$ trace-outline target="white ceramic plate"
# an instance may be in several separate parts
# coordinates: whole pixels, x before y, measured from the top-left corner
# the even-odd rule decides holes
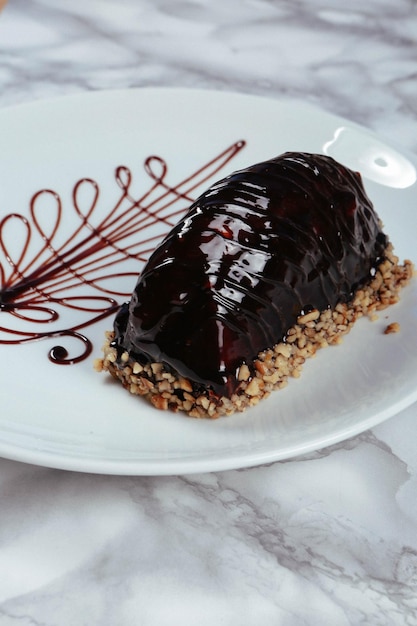
[[[67,259],[68,250],[91,233],[85,218],[94,196],[90,183],[85,183],[77,199],[79,214],[74,210],[73,187],[80,178],[95,179],[101,191],[88,221],[97,226],[109,213],[122,192],[113,175],[118,166],[128,167],[133,175],[128,202],[133,203],[151,187],[151,178],[143,163],[151,155],[162,157],[168,166],[163,183],[140,203],[163,216],[188,205],[188,199],[164,209],[164,185],[175,187],[238,140],[247,144],[215,175],[212,166],[202,174],[179,187],[192,198],[213,180],[231,171],[289,150],[325,152],[361,172],[368,190],[401,257],[413,257],[417,227],[416,159],[393,147],[357,125],[299,103],[283,103],[250,96],[193,90],[147,89],[86,94],[2,110],[0,116],[3,160],[0,172],[0,217],[15,214],[24,215],[3,220],[1,262],[5,279],[12,273],[6,252],[26,276],[53,259],[52,247]],[[404,291],[402,302],[380,315],[379,321],[360,320],[341,347],[325,349],[306,365],[302,376],[247,413],[213,421],[192,419],[154,409],[93,369],[92,360],[99,355],[104,331],[112,326],[112,316],[80,329],[94,345],[91,356],[75,365],[56,365],[48,359],[48,351],[57,344],[67,346],[71,358],[82,352],[81,342],[67,337],[31,342],[20,345],[1,345],[0,452],[4,457],[63,469],[118,474],[174,474],[244,467],[292,457],[342,440],[373,426],[411,404],[417,398],[417,291],[415,282]],[[53,314],[31,308],[18,310],[25,320],[0,310],[1,341],[25,337],[28,333],[53,332],[84,324],[96,316],[102,303],[90,297],[107,295],[102,291],[131,293],[141,262],[125,258],[119,250],[136,244],[126,233],[112,250],[119,265],[108,268],[91,247],[83,263],[71,261],[58,288],[54,277],[45,277],[38,287],[63,298],[84,298],[50,304],[60,319],[44,323]],[[37,200],[33,216],[29,210],[31,198],[41,189],[54,190],[61,199],[62,214],[58,225],[56,196],[44,194]],[[141,232],[135,241],[161,236],[168,224],[154,220],[153,226]],[[382,329],[393,320],[401,324],[401,333],[384,336]],[[76,272],[87,271],[91,285],[82,285]],[[95,314],[70,308],[74,304],[97,309]],[[154,177],[162,172],[161,162],[151,162]],[[21,255],[28,232],[32,233],[25,254]],[[27,290],[21,298],[33,301],[33,293]],[[122,280],[110,274],[127,273]],[[155,245],[153,239],[142,251]],[[118,294],[119,303],[128,298]]]

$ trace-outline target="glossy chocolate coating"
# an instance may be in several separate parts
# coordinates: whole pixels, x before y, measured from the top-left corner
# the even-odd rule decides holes
[[[281,341],[300,314],[314,308],[321,310],[349,300],[358,286],[368,281],[375,267],[384,255],[387,239],[381,231],[379,219],[364,191],[360,175],[344,167],[329,157],[303,153],[286,153],[276,158],[234,173],[215,184],[200,197],[154,252],[139,278],[130,303],[122,308],[115,320],[116,346],[143,361],[162,362],[196,384],[211,388],[215,394],[230,396],[238,385],[237,372],[243,362],[250,365],[259,353]]]

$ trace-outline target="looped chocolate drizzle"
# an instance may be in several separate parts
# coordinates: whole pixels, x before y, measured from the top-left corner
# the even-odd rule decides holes
[[[144,163],[144,170],[151,184],[139,198],[132,195],[133,174],[127,166],[118,166],[115,171],[115,181],[121,192],[115,204],[106,213],[99,205],[102,195],[99,184],[91,178],[79,179],[73,187],[71,211],[77,216],[75,227],[68,233],[65,226],[63,201],[58,193],[51,189],[43,189],[35,193],[30,201],[28,217],[18,213],[8,213],[0,220],[0,345],[17,345],[45,339],[74,338],[82,343],[82,351],[76,357],[70,357],[65,347],[56,345],[51,348],[48,355],[51,362],[58,364],[75,364],[87,358],[92,350],[92,341],[79,331],[114,313],[119,307],[118,298],[125,298],[131,292],[121,290],[119,286],[122,279],[131,277],[136,279],[141,267],[155,247],[156,243],[168,232],[194,199],[194,192],[222,169],[246,144],[239,140],[175,185],[168,183],[168,166],[160,156],[149,156]],[[79,315],[82,319],[67,328],[56,328],[64,312]],[[132,259],[139,265],[129,272]],[[53,326],[50,330],[44,330],[44,326]]]

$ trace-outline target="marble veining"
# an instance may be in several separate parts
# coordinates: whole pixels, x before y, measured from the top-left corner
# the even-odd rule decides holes
[[[291,626],[417,626],[417,408],[413,406],[373,430],[329,448],[287,461],[250,469],[198,475],[163,477],[111,477],[61,471],[0,459],[0,626],[167,626],[183,624],[246,626],[261,624]],[[417,3],[413,0],[371,0],[367,2],[266,0],[71,0],[10,0],[0,16],[0,107],[90,90],[162,85],[239,91],[283,99],[299,98],[363,124],[409,150],[417,152]]]

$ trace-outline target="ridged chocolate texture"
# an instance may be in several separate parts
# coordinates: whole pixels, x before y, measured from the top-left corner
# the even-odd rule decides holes
[[[237,372],[243,361],[250,366],[259,353],[281,341],[300,314],[313,308],[323,310],[350,299],[358,286],[370,280],[373,270],[383,257],[387,242],[378,218],[365,192],[359,175],[326,156],[288,152],[276,158],[234,173],[215,184],[197,200],[152,255],[139,278],[130,303],[122,308],[115,321],[116,345],[120,351],[126,350],[141,361],[161,362],[196,384],[211,388],[215,394],[230,396],[237,387]]]

